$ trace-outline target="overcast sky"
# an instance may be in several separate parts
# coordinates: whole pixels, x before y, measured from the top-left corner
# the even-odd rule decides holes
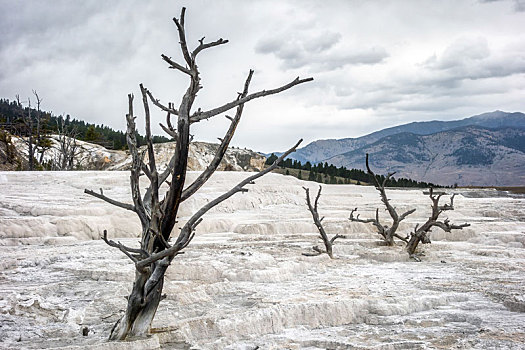
[[[43,99],[43,109],[124,130],[128,93],[140,94],[137,84],[142,83],[164,102],[172,101],[178,104],[188,84],[186,76],[169,69],[159,56],[163,53],[183,62],[179,52],[176,28],[172,20],[186,6],[186,28],[190,48],[198,44],[197,40],[205,35],[207,40],[228,39],[228,44],[202,52],[198,60],[204,88],[199,94],[195,106],[205,110],[233,100],[241,90],[249,69],[255,70],[250,91],[277,87],[298,77],[311,77],[315,80],[282,93],[251,102],[245,106],[243,118],[232,144],[266,152],[286,149],[301,137],[305,139],[304,145],[316,139],[356,137],[384,128],[413,121],[458,119],[498,109],[525,112],[525,0],[402,0],[396,1],[344,0],[156,1],[22,1],[0,0],[0,97],[12,99],[17,94],[26,99],[35,88]],[[196,140],[214,141],[223,135],[229,123],[221,116],[212,121],[202,121],[193,130]],[[165,119],[164,113],[152,115],[159,122]],[[136,103],[137,116],[142,117],[140,106]],[[161,134],[160,128],[155,124],[154,132]]]

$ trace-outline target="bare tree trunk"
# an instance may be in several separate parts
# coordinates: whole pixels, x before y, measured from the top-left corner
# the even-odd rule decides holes
[[[77,135],[76,128],[71,129],[65,124],[65,120],[60,116],[60,120],[57,120],[58,142],[58,146],[56,150],[58,157],[55,161],[55,168],[59,170],[74,170],[74,162],[77,158],[82,152],[80,149],[76,139]]]
[[[169,266],[168,257],[163,259],[152,264],[152,273],[146,273],[136,272],[135,281],[131,292],[128,298],[128,303],[126,312],[122,318],[114,325],[109,338],[111,340],[123,340],[130,336],[143,336],[147,334],[149,330],[157,309],[162,298],[162,291],[164,280],[164,275],[167,267]],[[146,285],[154,273],[160,276],[158,281],[152,288]]]
[[[303,255],[312,256],[319,255],[326,252],[329,257],[333,260],[333,245],[335,240],[339,238],[345,238],[345,236],[337,234],[330,239],[329,239],[327,234],[322,224],[324,217],[320,218],[318,211],[318,201],[320,197],[322,189],[322,186],[319,186],[319,189],[315,199],[313,206],[309,194],[309,188],[303,187],[306,193],[306,197],[307,205],[311,214],[315,224],[319,232],[325,246],[325,252],[318,247],[314,245],[313,250],[317,253],[303,253]]]
[[[394,238],[398,238],[406,243],[408,242],[408,237],[402,237],[397,234],[397,230],[401,221],[402,221],[409,215],[413,213],[417,209],[412,209],[400,215],[398,214],[396,210],[391,204],[386,194],[385,186],[388,181],[396,172],[389,173],[385,178],[381,184],[377,177],[371,169],[369,165],[369,155],[366,153],[366,167],[370,178],[379,192],[380,194],[381,200],[385,206],[392,220],[392,226],[382,225],[379,219],[379,209],[376,209],[376,214],[374,219],[360,219],[358,214],[356,218],[352,215],[358,210],[356,208],[352,210],[349,219],[350,221],[366,223],[372,223],[377,229],[382,238],[387,245],[392,246],[394,245]]]
[[[28,145],[28,161],[29,171],[33,171],[34,169],[34,155],[35,151],[33,135],[33,119],[31,115],[31,101],[28,97],[28,112],[27,116],[24,116],[24,123],[26,127],[26,131],[29,133],[28,139],[26,142]]]
[[[416,255],[416,250],[419,243],[427,244],[431,243],[429,235],[433,227],[438,227],[447,232],[450,232],[454,229],[461,229],[470,226],[470,224],[466,223],[458,225],[451,224],[448,219],[441,221],[438,220],[439,216],[445,211],[454,210],[454,205],[453,201],[456,194],[451,195],[450,204],[446,204],[442,206],[439,205],[439,201],[444,193],[442,193],[435,195],[432,188],[429,189],[429,197],[432,202],[431,208],[432,210],[431,215],[425,223],[420,226],[417,224],[411,236],[406,248],[409,256],[417,261],[421,261]]]
[[[34,91],[33,89],[33,93],[35,96],[37,107],[37,112],[35,117],[36,123],[36,141],[35,154],[38,149],[38,147],[41,147],[39,162],[41,164],[43,160],[43,156],[45,151],[42,147],[41,123],[41,112],[40,107],[42,100],[38,95],[38,94],[35,89]]]
[[[33,118],[31,115],[31,100],[32,99],[28,98],[28,102],[27,115],[22,114],[20,118],[23,126],[21,131],[19,129],[19,135],[23,141],[27,144],[28,148],[28,170],[33,172],[34,168],[36,147],[34,137],[34,129]],[[22,104],[19,95],[16,95],[16,102],[21,108]],[[38,105],[40,105],[40,99],[37,98]]]
[[[249,72],[243,91],[235,100],[210,110],[192,112],[192,107],[198,92],[202,88],[200,84],[200,74],[196,62],[197,55],[204,50],[227,43],[229,41],[221,39],[211,42],[204,42],[204,38],[200,39],[197,47],[191,53],[187,47],[184,23],[185,8],[183,8],[179,19],[173,18],[179,34],[179,42],[185,64],[180,64],[165,55],[160,56],[170,67],[187,75],[190,79],[189,85],[177,110],[171,102],[166,106],[153,96],[151,92],[140,83],[145,119],[147,148],[144,152],[139,152],[137,145],[135,119],[133,108],[133,95],[128,95],[128,106],[126,139],[132,158],[130,181],[133,204],[123,203],[105,196],[102,190],[98,193],[86,189],[85,193],[96,197],[121,208],[135,212],[139,218],[142,226],[142,234],[139,248],[128,247],[108,239],[105,230],[102,238],[110,246],[118,249],[132,260],[136,268],[135,280],[128,302],[126,312],[113,328],[110,335],[110,340],[123,340],[129,337],[145,335],[148,331],[162,297],[165,272],[172,261],[193,239],[197,225],[202,221],[202,217],[207,211],[236,193],[249,191],[244,187],[277,167],[278,163],[296,149],[302,140],[287,151],[269,167],[247,178],[227,192],[205,205],[193,215],[181,229],[175,241],[171,244],[170,239],[177,218],[178,208],[183,201],[190,197],[204,184],[217,169],[232,138],[241,117],[245,103],[257,98],[282,92],[296,85],[311,81],[313,78],[301,79],[297,78],[291,82],[278,88],[247,94],[253,72]],[[234,118],[225,116],[232,122],[210,164],[194,182],[185,187],[189,147],[191,139],[190,130],[191,124],[219,115],[236,107],[236,114]],[[161,125],[164,131],[176,140],[174,153],[165,172],[159,173],[157,169],[152,138],[149,104],[150,102],[167,114],[166,125]],[[144,174],[150,182],[149,188],[142,194],[138,178]],[[159,195],[159,188],[164,182],[168,182],[168,190],[162,200]],[[177,116],[177,125],[172,126],[171,116]],[[144,162],[146,151],[148,155],[148,163]]]

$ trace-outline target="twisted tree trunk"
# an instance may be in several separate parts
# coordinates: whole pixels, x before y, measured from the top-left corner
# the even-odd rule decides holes
[[[301,83],[311,81],[313,78],[301,79],[297,78],[291,82],[278,88],[247,94],[253,72],[249,72],[243,91],[236,99],[221,106],[207,111],[198,110],[192,113],[192,107],[197,94],[200,89],[200,75],[196,62],[197,55],[204,50],[227,43],[229,41],[221,39],[211,42],[204,42],[204,38],[199,40],[199,44],[191,53],[187,47],[184,23],[185,8],[183,8],[179,19],[173,18],[178,31],[180,47],[185,61],[184,66],[164,55],[160,56],[170,67],[187,75],[191,79],[188,87],[177,110],[171,102],[167,106],[155,98],[150,91],[140,84],[145,118],[147,147],[145,152],[139,152],[137,145],[135,119],[133,108],[133,95],[128,95],[128,106],[126,139],[132,158],[130,181],[133,204],[123,203],[105,196],[102,190],[98,193],[86,189],[85,193],[96,197],[121,208],[135,212],[139,218],[142,226],[142,235],[139,248],[125,246],[108,238],[105,230],[102,239],[110,246],[118,249],[132,260],[136,270],[134,283],[128,302],[126,312],[113,328],[110,335],[110,340],[123,340],[129,337],[144,336],[148,332],[162,296],[165,272],[172,261],[193,239],[197,225],[202,221],[202,216],[213,207],[237,193],[249,191],[244,187],[277,167],[277,164],[297,148],[301,140],[276,160],[271,166],[247,178],[227,192],[205,205],[193,215],[181,229],[174,243],[169,243],[176,220],[180,204],[191,196],[208,180],[218,167],[226,151],[242,115],[244,104],[253,99],[281,92]],[[230,126],[209,166],[189,186],[185,186],[189,147],[191,139],[190,132],[191,124],[216,116],[236,107],[236,114],[234,118],[226,116],[231,122]],[[157,169],[150,126],[150,102],[167,114],[166,125],[160,125],[175,141],[175,150],[166,170],[160,174]],[[140,175],[145,175],[151,184],[142,195],[139,184]],[[162,200],[159,195],[159,187],[170,178],[169,189]],[[172,126],[171,116],[177,116],[177,125]],[[148,152],[148,163],[144,163],[145,153]]]
[[[455,194],[452,195],[450,199],[450,204],[446,204],[442,206],[439,205],[439,201],[444,193],[442,193],[435,195],[432,188],[429,189],[429,197],[432,201],[431,210],[432,208],[431,215],[426,222],[421,225],[417,224],[409,240],[406,248],[409,256],[417,261],[421,261],[416,255],[416,250],[419,243],[426,244],[432,243],[429,235],[433,227],[438,227],[447,232],[450,232],[455,229],[462,229],[471,225],[467,223],[457,225],[451,224],[448,219],[441,221],[438,220],[439,216],[445,211],[454,210],[454,201]]]
[[[313,205],[310,197],[309,188],[303,187],[305,191],[306,195],[306,199],[308,208],[312,216],[314,223],[318,230],[325,247],[325,252],[317,246],[314,246],[313,249],[316,253],[303,253],[303,255],[308,256],[314,256],[319,255],[326,252],[328,256],[332,259],[334,258],[333,253],[333,245],[335,240],[339,238],[345,238],[345,235],[335,234],[330,240],[322,224],[324,217],[320,218],[318,211],[318,201],[320,197],[322,189],[322,186],[320,186]]]
[[[379,209],[376,209],[376,214],[374,219],[360,219],[359,214],[355,218],[353,214],[357,211],[357,208],[353,209],[350,214],[349,220],[354,222],[371,223],[377,228],[378,234],[380,234],[384,242],[389,246],[394,246],[394,238],[398,238],[406,243],[408,242],[408,238],[398,235],[397,232],[400,223],[409,215],[415,212],[416,209],[412,209],[400,215],[398,214],[396,210],[391,204],[386,194],[385,186],[388,181],[396,172],[389,173],[385,178],[381,184],[369,165],[369,155],[366,153],[366,167],[371,180],[380,194],[381,200],[385,206],[392,220],[392,223],[390,227],[381,223],[379,219]]]

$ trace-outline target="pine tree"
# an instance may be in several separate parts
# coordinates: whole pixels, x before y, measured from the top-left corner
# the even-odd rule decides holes
[[[90,125],[87,130],[86,132],[85,139],[87,141],[94,141],[98,139],[99,139],[100,135],[97,132],[94,125]]]
[[[265,163],[266,165],[270,165],[274,163],[273,162],[278,158],[273,152],[267,159]]]

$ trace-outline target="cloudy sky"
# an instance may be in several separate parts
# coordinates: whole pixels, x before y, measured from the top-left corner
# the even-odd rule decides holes
[[[203,35],[209,40],[228,39],[229,44],[202,52],[198,60],[204,88],[199,94],[195,107],[209,109],[234,99],[241,90],[249,68],[255,69],[251,92],[277,87],[298,77],[314,77],[314,81],[294,88],[279,95],[267,97],[247,104],[233,144],[266,152],[285,149],[302,136],[306,143],[317,139],[355,137],[384,128],[413,121],[458,119],[493,110],[525,112],[525,0],[406,0],[392,1],[370,0],[274,0],[110,1],[20,1],[0,0],[0,97],[12,99],[17,94],[26,99],[34,88],[43,98],[43,109],[124,130],[128,92],[139,96],[138,84],[142,83],[164,102],[171,101],[178,103],[187,86],[186,76],[169,69],[159,56],[163,53],[183,62],[179,51],[176,29],[171,19],[179,16],[181,6],[187,6],[186,29],[191,49]],[[196,140],[213,141],[222,136],[228,125],[226,119],[219,116],[214,120],[201,122],[193,129]],[[165,118],[162,112],[153,115],[160,122]],[[161,135],[160,127],[153,130]]]

